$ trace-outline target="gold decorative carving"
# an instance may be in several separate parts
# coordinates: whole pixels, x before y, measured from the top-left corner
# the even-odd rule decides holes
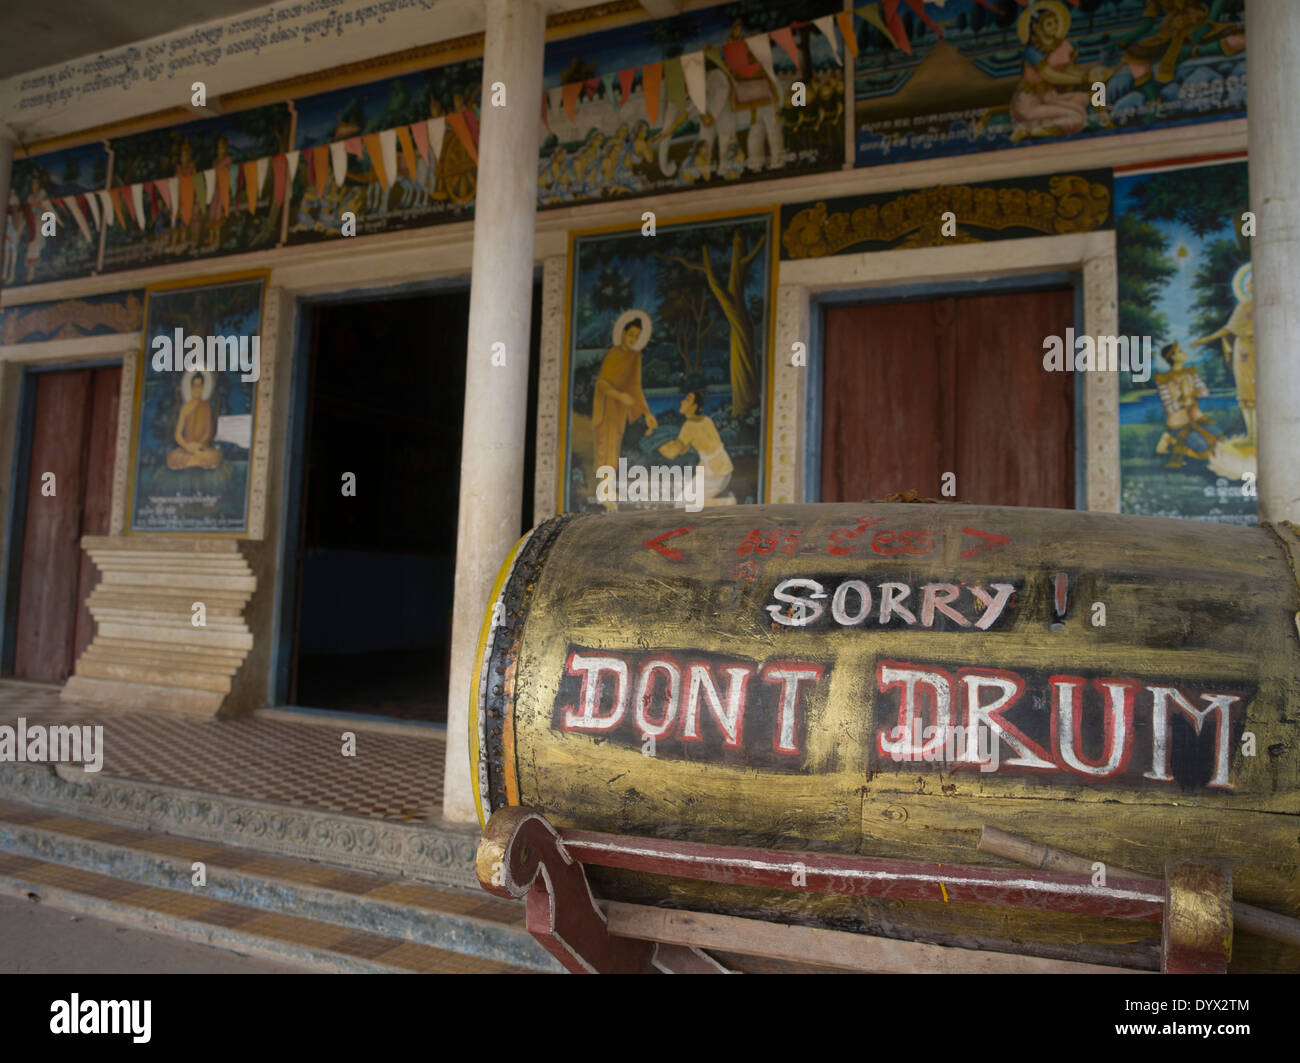
[[[0,342],[7,344],[20,343],[29,335],[46,333],[42,340],[80,338],[91,334],[88,330],[107,325],[115,333],[139,332],[143,323],[143,301],[132,291],[123,304],[109,303],[91,304],[80,298],[42,304],[28,308],[21,305],[6,308],[0,333]]]
[[[782,236],[787,257],[793,259],[829,256],[857,243],[883,244],[895,249],[984,242],[973,230],[1029,229],[1049,235],[1093,231],[1102,226],[1110,214],[1111,196],[1108,188],[1076,174],[1051,177],[1048,191],[1011,186],[952,185],[904,193],[882,203],[871,203],[850,212],[829,213],[824,201],[796,213]],[[943,216],[947,211],[956,216],[956,235],[943,235]]]

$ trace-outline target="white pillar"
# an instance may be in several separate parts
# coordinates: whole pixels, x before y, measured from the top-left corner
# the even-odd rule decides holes
[[[448,717],[448,739],[443,812],[450,821],[476,820],[468,756],[468,710],[477,639],[490,590],[500,565],[518,538],[521,520],[536,197],[545,22],[541,0],[485,0],[486,24],[470,306]],[[503,344],[505,365],[493,365],[494,344]],[[505,107],[493,104],[504,88]]]
[[[1293,0],[1249,0],[1247,15],[1248,108],[1250,197],[1258,228],[1251,242],[1252,250],[1258,429],[1258,500],[1261,519],[1300,521],[1300,184],[1300,132],[1294,111],[1300,96],[1300,65],[1294,57],[1295,42],[1300,41],[1300,4]]]

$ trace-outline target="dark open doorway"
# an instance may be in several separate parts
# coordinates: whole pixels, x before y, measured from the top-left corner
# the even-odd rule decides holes
[[[461,290],[307,307],[310,329],[301,448],[301,490],[294,581],[285,585],[294,602],[285,702],[292,706],[432,723],[445,723],[454,584],[469,292]],[[532,423],[525,463],[525,522],[531,520]],[[530,358],[530,423],[535,402],[536,352]],[[535,296],[533,337],[536,344],[539,299]]]

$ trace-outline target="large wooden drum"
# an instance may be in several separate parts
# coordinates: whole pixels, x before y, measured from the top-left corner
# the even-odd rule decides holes
[[[1300,590],[1294,558],[1300,539],[1292,525],[1247,527],[1080,512],[915,504],[769,506],[554,518],[529,533],[503,567],[484,626],[470,739],[481,819],[503,805],[534,806],[558,826],[733,845],[972,863],[996,862],[974,850],[981,826],[988,825],[1110,864],[1159,875],[1169,854],[1229,861],[1237,900],[1300,915]],[[767,891],[607,871],[592,875],[599,893],[614,898],[849,929],[896,937],[1102,960],[1147,952],[1159,926],[1045,913]],[[1236,969],[1300,969],[1298,950],[1240,933],[1233,952]]]

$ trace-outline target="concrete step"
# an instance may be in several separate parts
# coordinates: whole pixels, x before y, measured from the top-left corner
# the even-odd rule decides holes
[[[325,971],[454,972],[559,971],[560,967],[524,929],[522,905],[498,900],[484,894],[138,830],[61,815],[45,809],[0,800],[0,892],[37,899],[51,906],[234,950]],[[205,884],[195,885],[196,863],[202,865]]]

